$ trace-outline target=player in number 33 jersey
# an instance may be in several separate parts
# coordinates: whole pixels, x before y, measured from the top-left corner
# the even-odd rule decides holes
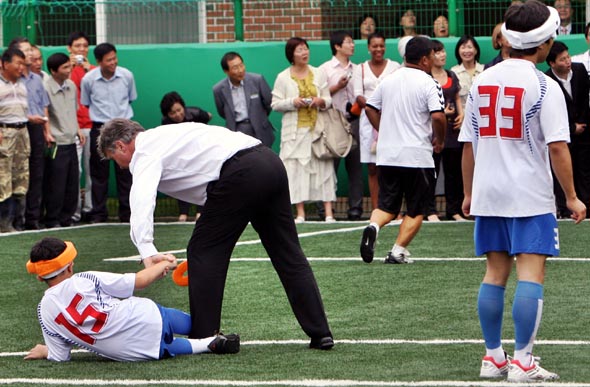
[[[475,160],[475,166],[472,192],[471,215],[482,216],[524,217],[556,212],[553,192],[553,182],[547,144],[558,141],[570,142],[568,118],[564,97],[557,83],[538,70],[532,62],[522,59],[508,59],[480,74],[475,80],[467,100],[464,123],[458,141],[472,143]]]

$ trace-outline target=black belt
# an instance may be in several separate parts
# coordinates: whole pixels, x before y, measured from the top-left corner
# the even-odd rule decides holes
[[[17,123],[0,123],[0,127],[5,128],[9,128],[20,129],[26,127],[27,122],[21,122]]]
[[[234,162],[238,161],[241,157],[245,155],[255,151],[266,146],[261,143],[249,148],[243,149],[237,152],[231,157],[224,162],[220,171],[220,175],[221,175],[226,167]]]
[[[92,121],[92,129],[99,129],[105,124],[102,122],[98,122]]]
[[[236,125],[247,123],[250,123],[250,120],[248,119],[244,119],[244,120],[237,122],[236,121]]]

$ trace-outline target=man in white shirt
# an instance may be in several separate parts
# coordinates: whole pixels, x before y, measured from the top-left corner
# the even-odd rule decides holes
[[[401,210],[402,198],[406,199],[407,210],[401,225],[395,242],[384,263],[398,264],[411,263],[407,247],[418,233],[429,198],[429,185],[434,183],[434,161],[432,155],[433,151],[438,153],[442,150],[447,122],[444,112],[444,99],[441,86],[429,75],[434,58],[433,43],[426,37],[419,36],[411,39],[406,46],[404,66],[382,81],[366,103],[366,114],[373,127],[379,130],[379,138],[377,144],[376,162],[379,172],[379,191],[378,208],[373,210],[370,220],[370,225],[365,228],[361,241],[360,252],[363,261],[369,263],[373,261],[375,243],[379,229],[395,218]]]
[[[588,74],[590,77],[590,50],[586,50],[586,51],[580,54],[574,55],[571,57],[571,61],[577,63],[582,63],[585,67]],[[585,39],[588,45],[590,45],[590,23],[588,23],[585,28]]]
[[[230,257],[237,241],[249,222],[259,234],[262,242],[284,287],[293,311],[306,334],[311,337],[310,348],[329,349],[334,345],[317,284],[310,266],[300,246],[292,214],[286,171],[280,158],[269,148],[253,137],[220,127],[191,122],[169,125],[145,131],[138,123],[125,119],[114,119],[105,124],[99,139],[99,152],[105,157],[113,160],[122,168],[129,169],[134,179],[130,193],[131,216],[130,220],[131,236],[147,268],[165,257],[155,247],[153,241],[153,216],[157,191],[187,202],[202,206],[201,215],[197,221],[187,249],[190,303],[192,322],[191,338],[207,337],[219,331],[223,293]]]
[[[190,330],[190,316],[182,311],[161,306],[149,299],[133,296],[133,291],[145,288],[177,266],[176,257],[167,254],[162,261],[136,273],[121,274],[101,272],[85,272],[74,274],[73,267],[77,252],[72,242],[49,237],[36,243],[31,249],[29,261],[26,266],[29,273],[35,274],[49,286],[38,306],[37,312],[46,345],[39,344],[29,351],[24,360],[48,359],[54,361],[70,361],[71,348],[75,345],[102,356],[119,361],[136,361],[161,359],[178,355],[213,352],[219,354],[239,352],[239,336],[234,334],[226,335],[221,334],[202,339],[189,339],[173,336],[177,334],[187,335]]]
[[[335,31],[330,38],[330,46],[333,55],[332,59],[324,63],[319,67],[326,75],[331,96],[333,107],[349,118],[350,118],[347,106],[354,103],[355,99],[353,82],[351,80],[355,65],[349,59],[354,55],[355,43],[350,33],[343,31]],[[360,160],[360,149],[357,145],[353,147],[345,158],[345,166],[348,176],[348,202],[349,206],[347,213],[349,220],[361,220],[363,209],[362,203],[363,195],[362,167]],[[351,130],[358,145],[359,142],[359,119],[351,121]],[[340,164],[340,158],[334,159],[336,172]]]
[[[573,182],[571,161],[567,143],[570,139],[566,107],[563,94],[555,81],[536,69],[535,65],[545,60],[553,43],[559,23],[559,16],[556,9],[549,7],[537,0],[529,0],[524,3],[512,4],[506,13],[502,33],[512,46],[510,58],[485,71],[476,78],[469,94],[459,140],[465,143],[463,153],[464,213],[476,217],[474,236],[476,255],[487,254],[486,272],[478,294],[478,313],[487,352],[481,363],[480,378],[501,378],[507,376],[510,382],[532,382],[559,379],[558,375],[541,368],[531,353],[542,315],[545,265],[546,257],[559,255],[559,242],[550,165],[563,189],[573,219],[578,223],[585,218],[586,208],[576,195]],[[515,335],[515,355],[510,359],[503,350],[501,339],[505,289],[515,258],[518,278],[512,309]]]

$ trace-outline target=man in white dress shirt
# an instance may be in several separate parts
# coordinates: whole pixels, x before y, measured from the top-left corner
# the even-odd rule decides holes
[[[197,221],[187,249],[190,303],[192,322],[191,338],[204,338],[219,331],[224,287],[230,258],[235,245],[249,222],[257,231],[287,294],[292,309],[305,333],[311,338],[310,348],[329,349],[334,345],[319,290],[310,266],[300,246],[292,214],[286,171],[280,158],[256,138],[224,128],[197,123],[184,123],[160,127],[146,131],[137,123],[126,119],[114,119],[105,124],[98,142],[101,155],[113,160],[122,168],[128,168],[133,176],[133,183],[130,194],[131,215],[130,222],[132,242],[137,246],[146,268],[165,258],[153,244],[153,215],[158,191],[180,200],[202,206],[201,216]]]

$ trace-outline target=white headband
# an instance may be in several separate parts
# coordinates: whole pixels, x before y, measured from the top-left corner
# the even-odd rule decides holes
[[[69,264],[51,273],[41,276],[39,276],[43,279],[49,279],[54,277],[65,271],[68,268]]]
[[[508,41],[511,44],[512,48],[522,50],[537,47],[539,46],[551,38],[555,38],[556,32],[560,25],[560,18],[558,12],[555,8],[547,6],[551,14],[544,24],[537,28],[526,32],[520,32],[507,29],[505,23],[502,24],[501,30],[503,35]]]

